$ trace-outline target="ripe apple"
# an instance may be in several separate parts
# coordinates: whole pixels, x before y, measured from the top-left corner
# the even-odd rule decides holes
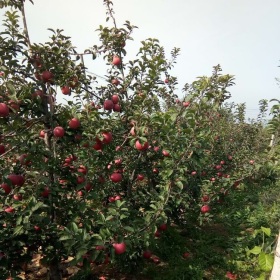
[[[167,229],[167,224],[162,224],[157,228],[162,231],[166,231]]]
[[[11,182],[12,185],[17,186],[22,186],[24,184],[25,180],[25,178],[21,175],[13,174],[8,175],[7,177]]]
[[[120,82],[118,79],[114,78],[114,80],[113,78],[111,82],[113,82],[111,83],[117,86],[121,83]]]
[[[113,107],[113,111],[116,112],[121,112],[121,106],[118,104],[114,104]]]
[[[159,230],[157,230],[154,235],[156,237],[160,237],[161,234]]]
[[[9,206],[10,207],[7,207],[4,211],[7,213],[12,213],[16,210],[14,208]]]
[[[53,73],[49,71],[43,71],[41,75],[41,78],[44,83],[51,82],[52,82],[52,80],[54,77]]]
[[[110,178],[112,182],[117,183],[121,181],[122,179],[122,174],[118,173],[114,173],[112,174],[111,174]]]
[[[63,127],[59,126],[58,126],[54,128],[53,133],[55,137],[59,137],[60,138],[64,136],[65,132]]]
[[[78,172],[83,174],[86,175],[87,173],[87,168],[85,166],[81,165],[77,168],[77,170]]]
[[[234,158],[230,155],[228,155],[228,159],[231,160]]]
[[[71,129],[78,129],[76,128],[80,127],[80,121],[76,118],[72,118],[69,122],[68,124]]]
[[[41,130],[39,134],[40,139],[41,138],[44,138],[45,137],[45,133],[44,130]]]
[[[160,259],[158,257],[154,257],[153,259],[152,257],[152,261],[156,264],[159,264],[160,263]]]
[[[39,226],[35,225],[34,228],[35,231],[40,231],[41,229]]]
[[[119,56],[115,55],[113,58],[112,63],[113,65],[117,66],[121,64],[121,60]]]
[[[114,161],[116,165],[121,165],[122,163],[122,159],[117,159]]]
[[[25,166],[30,165],[31,165],[31,161],[25,158],[28,158],[28,155],[27,154],[23,154],[18,158],[20,159],[18,159],[21,165],[27,165]]]
[[[160,147],[156,146],[153,148],[155,152],[158,152],[160,149]]]
[[[113,197],[109,197],[108,200],[110,203],[115,202],[115,198]]]
[[[201,213],[204,214],[210,211],[210,206],[208,205],[203,205],[201,208]]]
[[[45,198],[49,198],[48,197],[50,193],[50,191],[48,187],[45,187],[43,191],[42,193],[41,191],[41,196]]]
[[[98,138],[96,138],[96,142],[93,146],[93,150],[94,149],[98,151],[102,150],[102,143],[100,139]]]
[[[5,153],[5,146],[0,144],[0,155]]]
[[[13,197],[13,199],[17,201],[21,201],[22,199],[22,195],[20,194],[14,194]]]
[[[105,110],[112,110],[114,106],[114,102],[113,104],[112,100],[105,100],[103,106]]]
[[[126,245],[123,241],[122,243],[114,243],[113,246],[115,250],[115,254],[123,254],[126,250]]]
[[[225,163],[225,161],[223,160],[219,162],[221,163],[219,164],[224,165]]]
[[[76,182],[78,183],[76,184],[81,184],[85,182],[86,181],[85,177],[81,176],[78,176]]]
[[[1,187],[7,195],[8,194],[10,193],[12,189],[8,184],[4,183],[0,185],[0,189]]]
[[[114,94],[111,98],[112,102],[115,104],[117,104],[119,101],[119,96],[116,94]]]
[[[116,195],[114,198],[115,201],[120,200],[121,200],[121,196],[120,195]]]
[[[71,93],[71,88],[68,86],[62,86],[61,89],[62,94],[66,95],[70,95]]]
[[[194,176],[198,173],[196,171],[192,171],[191,174],[193,176]]]
[[[8,106],[4,103],[0,103],[0,117],[7,117],[9,114],[9,110]]]
[[[166,84],[169,83],[169,79],[167,77],[164,81]]]
[[[143,178],[145,178],[143,174],[138,174],[137,176],[137,180],[141,181],[145,179]]]
[[[249,162],[252,166],[254,164],[254,160],[250,160]]]
[[[183,106],[186,107],[188,107],[190,104],[190,102],[183,102]]]
[[[209,197],[208,195],[203,195],[202,200],[204,202],[208,202],[210,198]]]
[[[135,128],[134,126],[133,126],[130,131],[130,133],[133,137],[134,136],[136,135]]]
[[[163,149],[162,153],[165,157],[169,157],[170,155],[170,153],[168,151],[164,150]]]
[[[103,137],[103,141],[101,141],[105,144],[109,144],[112,140],[112,133],[110,132],[103,132],[102,135]]]
[[[190,254],[189,252],[185,252],[184,254],[183,252],[183,258],[185,259],[189,258]]]
[[[158,174],[159,172],[158,168],[153,168],[152,172],[153,170],[153,173]]]
[[[151,251],[147,250],[143,252],[143,258],[148,259],[150,259],[152,255]]]
[[[89,192],[92,188],[92,185],[89,183],[87,183],[85,187],[85,190]]]
[[[215,168],[217,170],[221,169],[223,167],[220,165],[216,165]]]
[[[150,143],[146,142],[142,145],[138,139],[135,143],[135,148],[140,151],[143,151],[148,149],[149,145],[149,144]]]

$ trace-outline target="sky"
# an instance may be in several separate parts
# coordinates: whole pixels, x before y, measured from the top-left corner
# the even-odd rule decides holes
[[[181,89],[185,83],[191,83],[199,76],[210,76],[214,65],[220,64],[224,74],[234,75],[236,85],[230,89],[232,95],[231,102],[247,104],[247,118],[255,118],[258,113],[258,102],[262,99],[280,99],[280,87],[274,78],[280,78],[280,0],[274,0],[157,0],[113,0],[116,20],[119,28],[126,20],[139,27],[133,33],[134,41],[127,42],[126,49],[128,53],[127,59],[134,59],[141,41],[150,38],[157,38],[165,49],[168,56],[173,47],[181,48],[181,53],[171,74],[178,77],[178,95],[182,96]],[[51,33],[46,28],[63,29],[65,35],[72,37],[73,44],[81,51],[98,43],[98,38],[96,30],[100,25],[107,25],[112,23],[106,23],[105,7],[102,0],[50,0],[44,1],[34,0],[34,5],[26,2],[26,15],[31,41],[37,43],[47,41]],[[86,62],[89,70],[101,76],[105,75],[105,69],[101,59],[94,61]],[[4,11],[0,11],[1,19]]]

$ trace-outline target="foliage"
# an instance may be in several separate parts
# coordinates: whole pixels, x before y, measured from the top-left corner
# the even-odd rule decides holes
[[[271,129],[277,130],[278,106],[268,128],[263,125],[262,118],[266,110],[266,101],[261,102],[261,116],[256,122],[246,123],[244,117],[245,105],[225,104],[230,97],[229,88],[234,85],[234,76],[223,75],[220,65],[215,66],[210,77],[199,77],[193,83],[184,85],[182,101],[176,94],[177,78],[170,74],[181,50],[174,48],[171,52],[171,58],[167,59],[164,49],[157,39],[150,38],[142,42],[136,59],[127,61],[125,46],[135,28],[127,20],[121,29],[117,27],[111,1],[104,0],[108,21],[112,19],[113,27],[100,26],[98,30],[100,43],[80,53],[72,45],[70,37],[64,35],[62,30],[51,30],[50,41],[43,44],[31,44],[25,20],[23,1],[0,1],[2,5],[16,8],[7,12],[3,24],[4,30],[0,35],[0,125],[1,210],[0,217],[1,277],[16,276],[21,269],[21,264],[30,261],[34,253],[39,252],[50,271],[50,279],[59,279],[59,262],[72,257],[71,265],[81,264],[87,272],[92,264],[115,263],[124,269],[136,269],[141,262],[143,250],[153,247],[163,260],[175,261],[169,258],[168,251],[172,248],[182,254],[182,244],[173,242],[177,231],[168,230],[160,241],[161,249],[155,241],[155,234],[159,236],[162,226],[175,224],[181,227],[189,223],[201,229],[207,223],[215,222],[217,215],[237,215],[226,210],[229,202],[239,197],[239,202],[246,196],[248,181],[275,182],[278,174],[274,164],[269,159],[277,153],[268,153]],[[83,57],[89,54],[94,60],[102,58],[107,65],[106,81],[100,83],[94,75],[89,75]],[[201,277],[205,268],[199,263],[190,264],[177,272],[178,277]],[[220,257],[208,258],[203,250],[200,257],[210,267],[225,260]],[[55,100],[64,94],[68,104],[60,104]],[[125,249],[120,252],[116,247],[121,244]],[[225,275],[225,271],[219,270],[217,275]],[[23,30],[20,23],[22,18],[24,23]],[[193,231],[194,237],[200,233]]]

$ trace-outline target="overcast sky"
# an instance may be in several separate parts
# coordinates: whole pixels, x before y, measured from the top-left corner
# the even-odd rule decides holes
[[[118,27],[122,25],[126,20],[139,27],[133,34],[134,42],[127,43],[126,49],[129,54],[128,58],[133,59],[141,40],[151,37],[158,38],[168,54],[173,47],[178,47],[182,50],[177,64],[171,73],[179,78],[179,95],[185,82],[191,83],[196,77],[204,75],[211,75],[213,65],[221,64],[224,74],[236,75],[236,85],[231,89],[232,97],[231,101],[238,102],[245,102],[248,108],[247,117],[256,117],[258,110],[258,100],[263,99],[280,98],[280,88],[275,80],[276,76],[280,78],[280,14],[280,0],[140,0],[113,0]],[[98,43],[96,30],[100,24],[105,25],[105,8],[102,0],[49,0],[45,1],[34,0],[34,5],[27,3],[26,8],[27,19],[31,40],[38,43],[47,41],[50,34],[47,28],[59,28],[65,30],[65,35],[71,36],[74,44],[80,51],[88,47]],[[104,75],[104,68],[98,60],[87,65],[93,73]]]

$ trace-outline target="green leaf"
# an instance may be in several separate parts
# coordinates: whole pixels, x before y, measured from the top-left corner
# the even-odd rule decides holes
[[[24,232],[23,227],[22,225],[18,226],[17,226],[14,231],[13,235],[16,235],[14,236],[22,234]]]
[[[130,232],[134,232],[134,229],[132,227],[128,226],[124,226],[123,228],[128,231]]]
[[[271,271],[271,270],[273,266],[273,256],[269,254],[265,254],[264,252],[261,252],[258,258],[259,265],[261,269],[261,270],[266,271]]]
[[[254,248],[248,251],[248,253],[253,253],[251,254],[257,255],[261,253],[261,249],[263,249],[259,246],[255,246]]]
[[[60,237],[59,240],[62,241],[74,239],[73,238],[71,235],[64,235]]]
[[[272,235],[271,234],[271,229],[269,228],[261,227],[262,232],[263,232],[268,236]]]

